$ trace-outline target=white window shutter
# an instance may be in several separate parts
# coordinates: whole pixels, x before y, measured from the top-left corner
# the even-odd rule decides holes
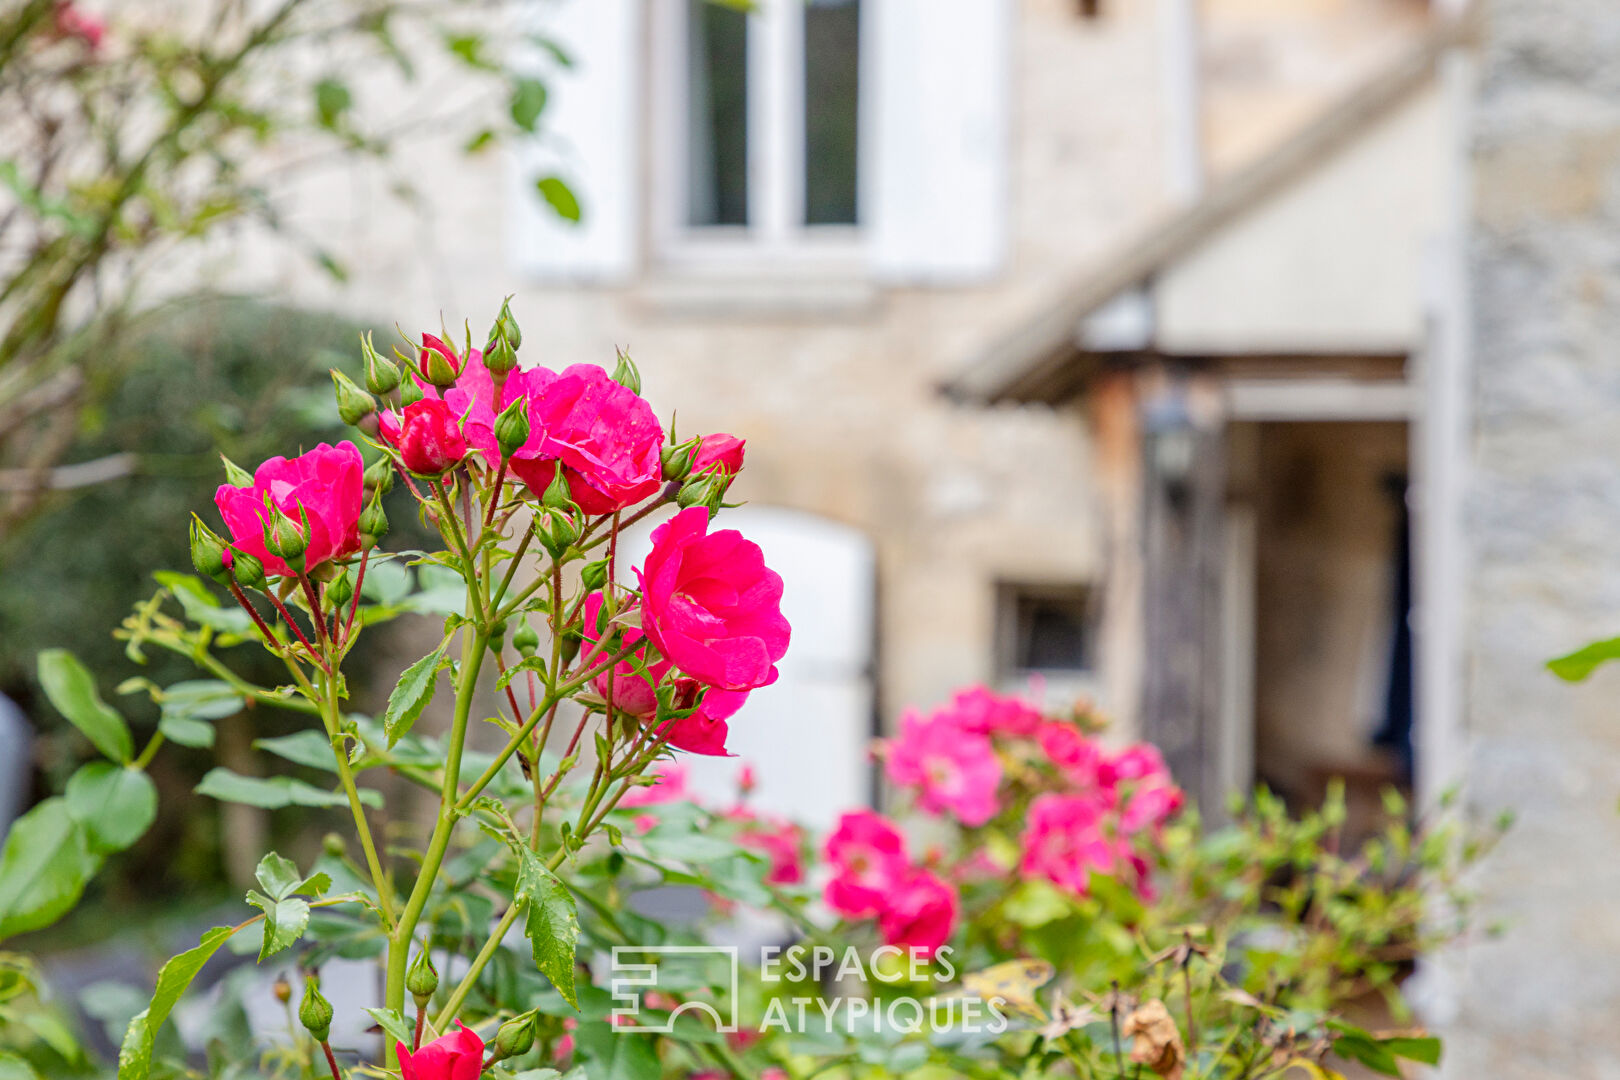
[[[640,120],[640,40],[642,0],[551,0],[534,5],[536,31],[555,41],[572,59],[572,68],[548,67],[549,100],[541,119],[541,135],[516,145],[512,258],[520,271],[543,280],[612,282],[626,278],[635,270],[639,249],[638,136]],[[566,182],[581,205],[581,221],[575,225],[559,217],[542,199],[534,184],[539,178],[554,174]]]
[[[863,216],[872,234],[874,271],[879,278],[898,283],[965,283],[987,279],[1003,265],[1007,242],[1012,6],[1010,0],[872,0],[870,28],[875,46],[867,84],[874,87],[864,148],[871,169],[866,189],[869,212]]]

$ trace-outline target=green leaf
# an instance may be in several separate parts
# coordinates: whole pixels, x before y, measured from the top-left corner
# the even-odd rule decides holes
[[[224,719],[240,712],[246,704],[245,697],[228,684],[219,680],[188,680],[171,685],[160,692],[159,699],[164,715],[204,720]]]
[[[48,649],[40,652],[37,663],[39,681],[52,704],[105,756],[121,763],[128,763],[133,757],[132,737],[122,717],[103,701],[89,672],[75,656],[63,649]]]
[[[215,729],[206,722],[183,716],[163,716],[159,722],[158,728],[168,740],[183,746],[195,748],[207,748],[213,746],[215,739]]]
[[[1620,659],[1620,636],[1589,644],[1571,653],[1548,661],[1546,666],[1554,674],[1567,682],[1578,682],[1587,679],[1597,667],[1608,661]]]
[[[228,927],[215,927],[203,934],[198,946],[169,960],[159,972],[154,995],[148,1007],[134,1017],[126,1033],[119,1053],[118,1080],[146,1080],[150,1070],[152,1051],[157,1033],[179,999],[205,964],[234,931]]]
[[[1442,1053],[1442,1043],[1438,1037],[1428,1036],[1398,1036],[1380,1040],[1383,1046],[1396,1056],[1416,1061],[1431,1066],[1438,1066]]]
[[[28,1062],[15,1054],[8,1051],[0,1051],[0,1080],[39,1080],[38,1075]]]
[[[549,661],[539,655],[525,658],[509,667],[498,676],[496,684],[496,690],[504,689],[516,676],[531,671],[546,672]]]
[[[65,799],[49,798],[12,823],[0,852],[0,940],[49,925],[73,907],[100,861],[89,852],[84,829],[74,818]]]
[[[438,671],[444,657],[444,647],[441,643],[439,648],[411,665],[403,672],[390,696],[382,720],[389,749],[393,747],[400,737],[408,732],[433,695]]]
[[[241,803],[267,809],[279,809],[291,806],[326,807],[347,805],[347,798],[343,792],[323,790],[305,782],[286,777],[267,779],[243,776],[220,766],[207,773],[195,789],[197,793],[224,801]],[[361,803],[379,809],[384,804],[381,795],[373,790],[359,789]]]
[[[314,89],[317,115],[321,126],[330,129],[335,129],[340,119],[352,104],[352,94],[344,83],[334,78],[326,77],[317,82]]]
[[[331,743],[325,734],[314,730],[304,730],[285,736],[255,740],[253,744],[255,748],[269,752],[293,763],[316,769],[336,773],[337,767]]]
[[[539,117],[546,105],[548,97],[547,87],[542,81],[533,78],[521,77],[514,80],[510,108],[510,112],[514,122],[523,131],[533,133]]]
[[[272,898],[281,899],[291,895],[297,888],[301,880],[301,876],[294,862],[272,851],[268,853],[262,858],[255,871],[256,880]]]
[[[463,146],[463,152],[469,155],[477,154],[495,144],[498,138],[497,133],[491,129],[485,128],[474,134]]]
[[[663,1073],[653,1041],[649,1036],[622,1032],[603,1020],[580,1024],[576,1032],[579,1048],[589,1059],[588,1073],[592,1080],[659,1080]]]
[[[77,770],[66,785],[65,796],[70,814],[83,827],[88,847],[93,854],[102,855],[124,850],[132,845],[146,832],[156,818],[158,797],[155,785],[144,772],[106,762],[91,762]]]
[[[577,1009],[578,1001],[575,985],[575,954],[580,931],[575,901],[564,884],[526,847],[518,845],[519,871],[515,889],[515,899],[526,906],[525,934],[530,938],[535,964],[565,999]]]
[[[373,1017],[384,1032],[392,1038],[409,1046],[412,1042],[414,1033],[411,1026],[398,1011],[389,1009],[368,1007],[363,1010]]]
[[[264,912],[264,927],[258,959],[261,963],[270,956],[289,947],[301,938],[308,924],[310,912],[308,902],[292,897],[273,899],[255,891],[248,891],[246,902]]]
[[[578,224],[581,219],[581,209],[576,197],[567,184],[557,176],[547,176],[536,180],[536,187],[540,194],[558,215],[567,221]]]

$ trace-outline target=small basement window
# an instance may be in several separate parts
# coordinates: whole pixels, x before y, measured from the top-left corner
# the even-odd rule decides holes
[[[1032,672],[1072,674],[1093,671],[1096,628],[1096,590],[1090,585],[1004,583],[998,586],[997,667],[1004,676]]]

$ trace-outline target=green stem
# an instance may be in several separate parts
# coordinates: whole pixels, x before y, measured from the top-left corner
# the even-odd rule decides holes
[[[479,627],[476,632],[465,635],[456,697],[437,818],[416,882],[390,937],[385,988],[385,1007],[404,1013],[405,979],[411,942],[447,850],[454,826],[460,815],[456,799],[462,755],[476,684],[488,643],[488,627]],[[387,1066],[397,1067],[397,1055],[391,1046],[387,1054]],[[475,588],[469,584],[470,600],[476,604]]]
[[[376,890],[386,929],[391,929],[395,919],[395,898],[390,880],[381,863],[349,761],[344,740],[340,738],[341,727],[336,678],[333,674],[322,677],[321,716],[332,748],[339,777],[347,798],[374,886]]]

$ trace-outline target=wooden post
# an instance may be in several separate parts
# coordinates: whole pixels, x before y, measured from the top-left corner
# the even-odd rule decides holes
[[[1142,736],[1160,747],[1175,777],[1194,799],[1216,811],[1224,795],[1220,780],[1221,652],[1220,648],[1225,486],[1225,429],[1218,383],[1210,376],[1160,365],[1141,372],[1143,515],[1143,645]]]

